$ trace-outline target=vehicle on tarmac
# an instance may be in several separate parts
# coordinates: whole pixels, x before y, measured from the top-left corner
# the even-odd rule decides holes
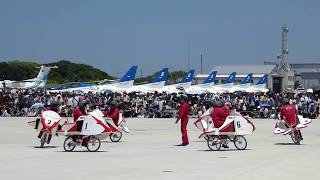
[[[76,122],[72,123],[64,124],[61,129],[61,130],[57,132],[61,135],[67,136],[64,142],[64,151],[73,151],[76,146],[82,146],[87,147],[88,151],[93,152],[98,151],[101,145],[101,141],[109,137],[112,142],[118,142],[122,137],[122,132],[129,132],[129,129],[125,125],[125,119],[121,118],[117,126],[113,124],[112,120],[105,118],[103,114],[98,108],[87,115],[80,116]]]
[[[42,112],[40,119],[28,122],[28,126],[29,125],[35,128],[39,133],[38,138],[40,138],[40,147],[43,148],[46,142],[48,145],[51,141],[51,138],[57,133],[59,125],[62,126],[63,123],[67,123],[66,122],[61,120],[61,118],[59,114],[55,112],[50,110],[47,110]]]
[[[96,136],[101,140],[105,140],[108,136],[112,142],[118,142],[121,140],[123,131],[124,132],[127,133],[131,132],[130,131],[126,124],[126,118],[123,118],[122,113],[119,114],[119,119],[117,124],[115,124],[111,118],[104,117],[104,114],[98,109],[97,109],[93,111],[89,113],[89,114],[97,119],[111,129],[111,133],[103,133]]]
[[[227,145],[229,142],[233,142],[235,146],[238,150],[243,150],[247,148],[247,141],[245,135],[251,134],[255,131],[255,127],[253,123],[247,118],[235,111],[232,111],[230,115],[226,119],[223,125],[219,128],[215,128],[211,115],[213,108],[210,108],[198,119],[193,123],[198,129],[202,130],[202,134],[198,137],[201,139],[202,138],[206,139],[209,149],[213,151],[219,151],[223,145]],[[230,129],[229,126],[233,126],[234,131],[227,131],[224,129]]]
[[[278,115],[276,117],[275,115],[276,121],[275,128],[273,132],[274,134],[278,135],[282,134],[283,135],[290,135],[291,138],[294,143],[295,144],[300,145],[300,144],[303,139],[300,130],[307,127],[312,121],[311,119],[303,118],[303,116],[299,115],[298,116],[298,124],[294,125],[293,125],[290,127],[287,126],[285,122],[285,120],[280,119]]]

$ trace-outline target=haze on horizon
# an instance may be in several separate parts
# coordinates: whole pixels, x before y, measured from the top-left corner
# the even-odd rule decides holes
[[[87,1],[71,0],[65,1],[59,0],[53,1],[31,0],[26,1],[10,0],[3,0],[0,7],[0,61],[17,60],[30,60],[40,63],[54,62],[62,59],[71,60],[72,62],[88,64],[105,71],[111,75],[120,76],[132,65],[137,65],[143,69],[143,74],[147,75],[159,70],[163,67],[169,67],[171,71],[176,70],[186,70],[188,59],[190,59],[190,67],[200,71],[200,53],[204,53],[204,72],[210,71],[214,65],[229,64],[261,64],[267,60],[274,61],[281,48],[281,26],[286,23],[289,28],[288,40],[289,54],[289,62],[319,62],[320,56],[318,47],[320,27],[318,19],[320,15],[320,1],[312,0],[305,1],[291,0],[271,0],[261,1],[249,0],[239,1],[235,0],[225,1],[199,0],[163,0],[159,1],[141,0],[129,1],[107,0]]]

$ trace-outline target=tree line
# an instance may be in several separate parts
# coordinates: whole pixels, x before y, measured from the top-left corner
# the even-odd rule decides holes
[[[66,60],[59,60],[61,61],[46,64],[42,64],[48,66],[58,66],[58,68],[50,71],[48,80],[48,84],[59,84],[71,82],[93,82],[106,79],[117,79],[117,77],[114,77],[103,71],[86,64],[82,64],[74,63],[70,61]],[[21,80],[31,79],[36,77],[39,71],[36,67],[42,66],[39,64],[34,62],[22,61],[9,61],[5,62],[0,62],[0,81],[6,80],[23,81]],[[175,82],[187,73],[183,71],[177,71],[169,73],[168,82],[171,83]],[[151,82],[154,76],[160,72],[154,73],[154,74],[140,78],[136,78],[135,83],[142,83]]]

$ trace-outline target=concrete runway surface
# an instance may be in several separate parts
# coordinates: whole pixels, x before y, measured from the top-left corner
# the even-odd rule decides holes
[[[135,179],[139,180],[146,179],[194,179],[242,180],[301,179],[320,179],[320,120],[314,120],[310,126],[302,131],[304,138],[301,145],[293,145],[289,136],[273,135],[275,121],[270,119],[253,120],[256,126],[256,130],[254,134],[246,136],[248,143],[248,149],[243,151],[236,150],[233,144],[229,144],[230,149],[224,149],[219,152],[209,151],[205,141],[198,139],[200,131],[193,126],[194,119],[190,120],[188,125],[190,145],[185,147],[174,146],[181,143],[180,126],[174,124],[175,119],[129,119],[127,124],[131,131],[129,134],[124,134],[123,139],[117,143],[112,143],[108,140],[103,142],[99,152],[92,153],[83,148],[76,147],[75,152],[64,152],[63,145],[64,137],[55,137],[49,147],[41,149],[34,129],[26,124],[32,118],[0,118],[0,179],[4,180],[69,179],[73,180],[78,179],[104,179],[125,179],[130,180]]]

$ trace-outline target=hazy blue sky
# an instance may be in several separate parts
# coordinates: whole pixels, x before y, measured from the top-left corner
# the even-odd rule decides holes
[[[294,62],[300,62],[304,60],[310,62],[320,62],[320,35],[320,1],[302,0],[268,0],[264,1],[254,0],[139,0],[22,0],[0,0],[0,60],[33,60],[40,63],[45,63],[65,59],[88,64],[118,76],[128,69],[130,65],[135,64],[142,68],[144,73],[149,73],[159,70],[163,67],[168,67],[175,70],[179,69],[186,70],[188,55],[188,45],[190,50],[191,67],[200,71],[200,53],[204,51],[204,70],[209,71],[214,65],[229,64],[261,64],[265,60],[274,60],[281,47],[281,35],[280,28],[282,24],[287,24],[289,28],[289,61]]]

